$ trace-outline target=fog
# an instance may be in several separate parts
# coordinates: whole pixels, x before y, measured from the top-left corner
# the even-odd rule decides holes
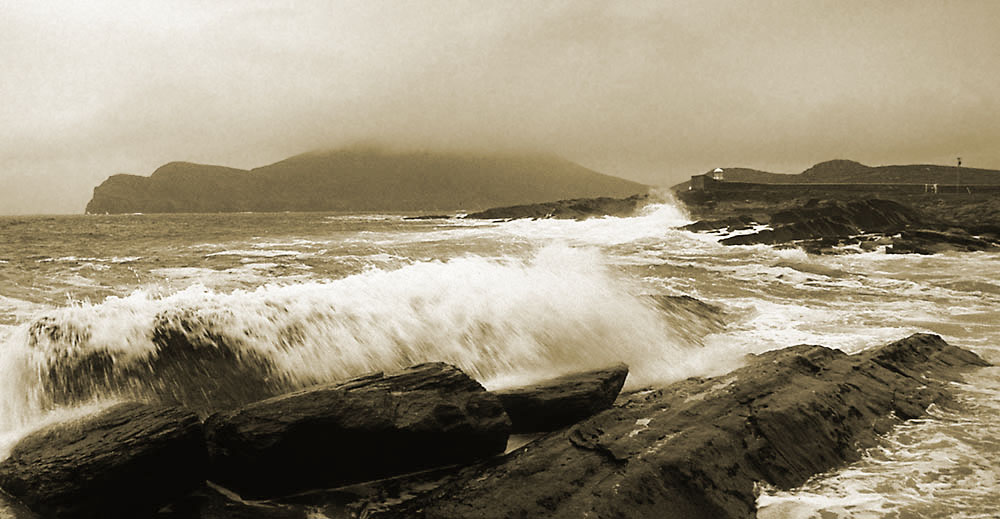
[[[302,152],[366,142],[425,149],[529,149],[555,153],[600,171],[655,185],[670,185],[718,166],[741,166],[795,173],[825,159],[848,158],[870,164],[941,163],[1000,169],[1000,3],[989,1],[757,1],[541,2],[519,1],[246,1],[112,1],[3,3],[0,12],[0,213],[81,213],[94,187],[114,172],[147,175],[167,161],[180,160],[253,168]]]

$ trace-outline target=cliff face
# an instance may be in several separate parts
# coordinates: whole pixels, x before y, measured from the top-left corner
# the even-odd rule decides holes
[[[399,211],[477,209],[496,206],[541,202],[557,199],[608,196],[620,197],[646,192],[648,186],[595,172],[574,163],[551,156],[537,155],[408,152],[400,153],[371,150],[341,150],[329,152],[303,154],[251,171],[223,167],[174,162],[161,167],[149,177],[114,175],[97,187],[86,209],[86,213],[288,211]]]

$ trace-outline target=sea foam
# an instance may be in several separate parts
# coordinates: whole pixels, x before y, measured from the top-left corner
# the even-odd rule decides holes
[[[399,369],[418,362],[445,361],[458,366],[491,388],[624,361],[631,366],[630,387],[634,387],[719,370],[718,363],[733,364],[733,352],[707,352],[680,339],[677,330],[689,324],[662,311],[635,283],[607,263],[600,250],[556,244],[542,248],[528,258],[487,258],[470,255],[446,261],[417,262],[394,270],[373,269],[340,279],[219,292],[197,285],[165,296],[142,290],[125,297],[111,297],[100,303],[78,303],[47,311],[18,327],[6,338],[0,352],[0,389],[7,395],[22,395],[0,403],[0,431],[36,419],[48,408],[96,398],[186,399],[199,389],[170,387],[203,383],[183,367],[167,364],[175,349],[183,347],[201,355],[198,367],[214,377],[244,378],[239,370],[221,370],[204,362],[244,364],[252,368],[244,383],[274,383],[277,390],[343,379],[371,371]]]

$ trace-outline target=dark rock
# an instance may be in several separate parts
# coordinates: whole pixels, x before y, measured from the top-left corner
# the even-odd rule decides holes
[[[550,431],[571,425],[598,412],[611,407],[622,388],[628,373],[628,367],[622,363],[613,367],[601,370],[566,375],[525,387],[507,389],[492,392],[499,398],[512,422],[511,432],[516,434]]]
[[[440,465],[468,462],[504,451],[511,424],[499,400],[455,367],[441,363],[420,364],[393,376],[372,375],[344,383],[317,387],[273,398],[210,416],[205,425],[212,465],[213,480],[235,490],[245,497],[277,496],[304,489],[334,486],[379,478]]]
[[[902,231],[898,238],[894,238],[891,247],[887,248],[887,253],[902,254],[908,253],[929,254],[951,251],[980,251],[989,250],[997,247],[997,245],[989,241],[972,236],[962,230],[942,231],[923,229]]]
[[[419,216],[410,216],[404,217],[404,220],[430,220],[449,219],[453,217],[447,215],[421,215]]]
[[[947,381],[962,371],[987,364],[975,355],[947,344],[939,336],[918,334],[890,345],[853,355],[819,346],[801,345],[750,357],[745,367],[719,377],[685,380],[664,389],[633,394],[623,403],[563,431],[554,432],[493,463],[375,517],[437,518],[577,517],[746,518],[755,517],[755,486],[759,481],[784,490],[803,484],[808,478],[859,458],[863,448],[869,447],[900,418],[919,417],[930,403],[947,400]]]
[[[742,235],[725,238],[719,242],[725,245],[771,244],[784,243],[799,240],[822,238],[836,238],[854,235],[862,232],[860,228],[849,223],[826,217],[817,217],[807,221],[791,223],[777,226],[772,229],[765,229],[753,234]]]
[[[786,243],[799,240],[825,239],[834,245],[839,241],[862,233],[881,232],[896,232],[921,221],[919,215],[911,209],[895,201],[876,199],[845,202],[817,202],[812,200],[801,206],[776,212],[771,215],[770,222],[772,229],[751,234],[730,237],[719,241],[726,245],[768,244]],[[821,249],[827,246],[822,244],[814,249]]]
[[[37,519],[39,516],[33,512],[17,499],[5,492],[0,487],[0,517],[7,519]]]
[[[87,417],[46,427],[27,436],[14,447],[9,458],[0,463],[0,486],[42,516],[75,518],[98,517],[147,517],[165,504],[197,487],[205,480],[207,460],[201,423],[193,413],[177,408],[153,406],[136,403],[123,403]]]
[[[648,201],[648,195],[635,195],[627,198],[619,199],[606,197],[563,200],[551,202],[493,208],[483,211],[470,214],[465,218],[474,219],[505,220],[527,218],[583,219],[590,217],[603,216],[631,216]]]
[[[756,222],[756,218],[746,215],[712,220],[700,220],[682,227],[680,229],[696,232],[723,230],[724,229],[730,232],[748,229]]]
[[[202,487],[160,509],[154,519],[306,519],[311,517],[306,508],[302,506],[264,501],[246,501],[229,491],[211,483],[206,482]]]

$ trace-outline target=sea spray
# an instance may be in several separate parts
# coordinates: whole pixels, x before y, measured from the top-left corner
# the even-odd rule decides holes
[[[15,329],[0,352],[5,394],[19,396],[1,404],[0,430],[20,426],[53,407],[106,398],[131,398],[182,403],[206,412],[298,387],[343,379],[371,371],[392,370],[425,361],[445,361],[458,366],[491,388],[572,371],[601,367],[623,361],[631,366],[630,387],[676,379],[718,369],[719,358],[732,365],[732,354],[706,354],[680,338],[675,329],[687,324],[667,313],[619,270],[608,265],[600,250],[556,244],[540,248],[532,257],[496,259],[470,255],[446,261],[417,262],[394,270],[375,269],[336,280],[269,286],[223,293],[196,286],[162,297],[145,290],[96,304],[82,303],[50,310]]]

